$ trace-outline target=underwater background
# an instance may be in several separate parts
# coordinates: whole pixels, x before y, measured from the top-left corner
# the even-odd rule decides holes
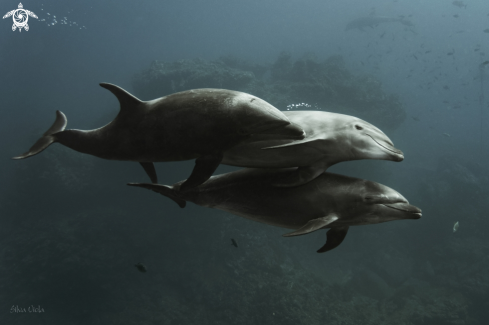
[[[413,324],[486,324],[489,317],[489,203],[488,132],[489,84],[489,5],[483,0],[452,1],[266,0],[65,1],[22,1],[23,7],[39,16],[28,19],[29,31],[12,31],[12,17],[0,20],[0,144],[0,324]],[[283,238],[284,229],[260,224],[217,210],[207,209],[190,204],[184,210],[164,197],[125,186],[129,182],[148,182],[147,176],[137,163],[104,160],[76,152],[58,144],[27,160],[10,160],[28,149],[53,122],[58,109],[68,117],[68,128],[91,129],[105,125],[115,117],[120,106],[115,97],[97,84],[103,81],[119,85],[144,101],[193,88],[223,88],[248,92],[281,109],[321,110],[357,116],[381,128],[405,155],[403,162],[359,161],[338,164],[327,171],[373,180],[393,188],[423,210],[423,218],[352,228],[342,245],[328,253],[315,253],[324,242],[324,230],[296,238]],[[195,161],[156,164],[160,183],[171,184],[186,178]],[[361,17],[390,17],[398,20],[346,29],[347,24]],[[18,7],[17,1],[0,1],[1,16]],[[238,169],[221,165],[215,174]],[[144,274],[133,266],[139,262],[148,268]]]

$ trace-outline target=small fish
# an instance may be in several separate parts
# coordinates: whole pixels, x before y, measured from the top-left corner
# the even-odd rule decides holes
[[[485,62],[481,63],[481,66],[485,66],[485,65],[489,64],[489,61],[483,61]]]
[[[418,60],[417,56],[413,54],[413,57],[417,60]]]
[[[482,31],[485,33],[489,33],[489,28]]]
[[[466,10],[467,5],[462,1],[460,1],[456,0],[458,1],[454,1],[451,3],[455,6],[456,6],[460,8],[464,7]]]
[[[458,221],[454,224],[453,229],[453,233],[454,233],[458,230],[459,226],[459,222]]]
[[[430,50],[426,51],[425,50],[425,54],[430,53],[432,51]]]
[[[450,134],[446,133],[444,133],[442,134],[446,137],[451,137]]]
[[[416,117],[412,117],[413,120],[419,122],[420,120],[420,119]]]
[[[141,263],[138,263],[134,265],[140,272],[145,273],[147,270],[146,266]]]
[[[452,16],[455,18],[458,18],[459,16],[460,15],[456,14]]]
[[[231,239],[232,243],[230,244],[236,247],[237,249],[238,247],[238,245],[236,241],[232,238]]]

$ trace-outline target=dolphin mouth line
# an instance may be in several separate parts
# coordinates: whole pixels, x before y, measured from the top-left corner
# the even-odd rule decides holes
[[[413,215],[417,216],[419,219],[422,215],[422,213],[420,212],[415,212],[404,209],[397,207],[395,207],[387,203],[385,204],[380,204],[388,208],[394,209],[399,211],[406,212]]]
[[[366,133],[364,133],[368,136],[375,142],[380,146],[387,150],[399,155],[402,155],[402,152],[399,150],[394,148],[395,150],[389,148],[383,145],[374,139],[375,138],[370,135],[371,134]]]

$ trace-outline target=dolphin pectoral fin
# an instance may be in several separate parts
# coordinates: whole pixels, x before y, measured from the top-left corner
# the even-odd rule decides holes
[[[100,83],[100,86],[108,90],[114,94],[117,98],[120,104],[120,113],[124,113],[132,111],[137,106],[143,102],[122,88],[118,86],[108,83]]]
[[[153,163],[151,162],[140,162],[141,165],[149,177],[152,183],[156,184],[158,183],[156,171]]]
[[[340,245],[346,236],[349,228],[349,226],[342,226],[344,227],[339,227],[331,228],[327,233],[327,239],[325,245],[320,248],[317,252],[319,253],[323,253],[333,249]]]
[[[304,144],[307,143],[311,143],[317,141],[322,141],[322,139],[314,138],[308,138],[306,139],[295,141],[290,142],[285,144],[274,146],[269,147],[261,148],[262,150],[275,149],[287,147]]]
[[[128,183],[127,185],[136,187],[140,187],[148,189],[158,193],[167,197],[171,199],[175,202],[183,209],[186,205],[186,201],[178,197],[172,187],[165,185],[158,184],[140,183]]]
[[[44,133],[28,151],[21,155],[11,158],[14,159],[23,159],[35,155],[39,153],[45,149],[51,144],[57,140],[53,134],[60,132],[64,130],[67,124],[67,118],[59,109],[56,113],[56,117],[55,121],[51,127]]]
[[[286,237],[297,236],[307,234],[315,231],[320,229],[329,224],[337,220],[338,220],[338,216],[334,214],[331,214],[324,217],[319,218],[308,221],[304,226],[293,232],[282,235],[282,236]]]
[[[189,178],[181,185],[180,190],[183,191],[199,186],[210,178],[221,162],[223,158],[223,151],[218,153],[205,155],[200,157],[196,159],[194,168]]]
[[[300,167],[296,170],[284,177],[280,178],[272,183],[273,186],[278,187],[292,187],[302,185],[307,183],[313,180],[320,175],[325,172],[328,166],[321,162],[308,166],[304,167]]]

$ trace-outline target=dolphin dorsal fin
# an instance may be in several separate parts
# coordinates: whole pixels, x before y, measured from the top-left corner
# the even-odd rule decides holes
[[[334,214],[329,214],[327,216],[315,219],[310,220],[303,226],[297,230],[293,232],[282,235],[282,236],[286,237],[302,235],[310,233],[320,229],[325,226],[337,220],[338,220],[338,216]]]
[[[123,113],[132,111],[136,107],[140,105],[142,101],[128,92],[122,88],[113,84],[107,83],[100,83],[100,86],[112,92],[117,98],[120,104],[120,112]]]

